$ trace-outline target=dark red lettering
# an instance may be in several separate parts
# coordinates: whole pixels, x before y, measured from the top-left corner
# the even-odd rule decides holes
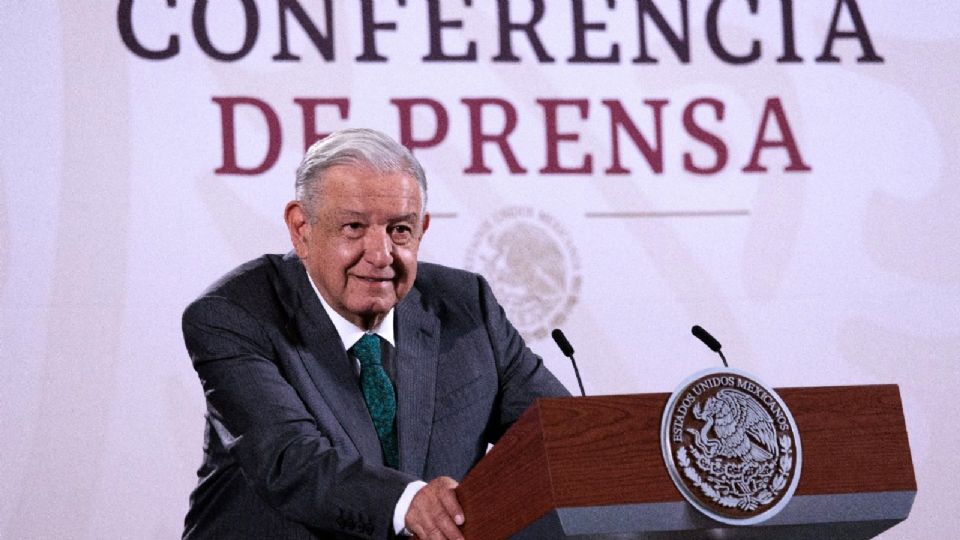
[[[445,139],[448,132],[449,118],[444,106],[436,100],[428,98],[399,98],[389,100],[398,108],[400,129],[399,142],[412,151],[417,148],[428,148],[436,146]],[[412,114],[413,107],[426,107],[430,109],[434,116],[436,127],[431,137],[418,139],[414,137]]]
[[[221,115],[223,158],[223,164],[215,170],[215,174],[234,175],[258,175],[270,169],[278,159],[282,143],[279,119],[271,107],[265,102],[256,98],[236,96],[238,97],[213,97],[212,101],[220,107]],[[235,118],[235,108],[240,105],[253,106],[261,113],[266,123],[267,130],[268,146],[266,154],[259,165],[252,167],[243,167],[238,164],[236,153]]]
[[[316,108],[319,106],[333,106],[337,108],[341,120],[347,120],[349,113],[349,98],[295,98],[294,102],[298,104],[302,109],[302,113],[304,133],[304,147],[305,151],[316,142],[326,137],[330,132],[319,133],[316,129]]]
[[[522,174],[528,172],[519,163],[507,140],[508,136],[515,130],[517,123],[517,111],[508,101],[497,98],[464,98],[460,101],[467,106],[470,118],[470,134],[471,164],[463,173],[472,174],[490,173],[493,171],[485,165],[483,153],[483,144],[492,143],[498,146],[511,174]],[[482,111],[484,107],[499,107],[503,112],[505,118],[503,129],[497,134],[484,133]]]
[[[562,167],[559,162],[559,145],[561,141],[575,142],[579,140],[579,134],[568,132],[560,133],[558,126],[557,111],[559,107],[574,106],[578,111],[581,119],[587,119],[589,110],[589,102],[585,99],[538,99],[537,103],[543,107],[545,116],[546,164],[539,172],[543,174],[592,174],[592,154],[586,153],[578,167]]]
[[[761,149],[770,148],[786,148],[790,161],[784,171],[795,172],[807,172],[812,170],[810,166],[804,163],[799,151],[798,146],[791,130],[779,98],[768,98],[765,107],[759,130],[753,148],[750,161],[742,170],[746,172],[767,172],[767,168],[759,163]],[[771,116],[775,121],[781,135],[781,139],[766,139],[766,131]]]
[[[702,105],[713,108],[715,118],[719,121],[724,120],[725,107],[724,103],[714,98],[699,98],[689,103],[684,110],[683,123],[686,130],[693,138],[712,148],[716,156],[713,165],[704,167],[695,164],[691,153],[686,151],[683,155],[683,165],[685,170],[692,173],[702,175],[715,174],[724,168],[728,160],[728,148],[722,139],[714,134],[704,129],[695,121],[695,109]]]
[[[610,110],[611,128],[612,164],[604,173],[609,174],[629,174],[630,170],[623,166],[621,161],[619,132],[621,128],[625,129],[636,147],[640,150],[652,170],[659,175],[664,170],[663,159],[662,110],[668,104],[668,100],[644,100],[644,103],[653,109],[655,147],[651,146],[643,136],[618,100],[603,100],[602,102]]]

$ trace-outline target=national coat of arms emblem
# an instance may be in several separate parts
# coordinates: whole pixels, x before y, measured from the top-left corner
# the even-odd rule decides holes
[[[671,477],[686,500],[709,517],[727,524],[749,525],[765,521],[783,509],[789,501],[799,480],[802,460],[800,438],[792,414],[774,390],[761,384],[744,372],[728,368],[699,373],[686,381],[670,398],[662,419],[661,442],[664,459]]]

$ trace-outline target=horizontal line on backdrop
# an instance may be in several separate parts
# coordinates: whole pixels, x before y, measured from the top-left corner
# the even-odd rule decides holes
[[[695,210],[685,211],[660,211],[638,212],[586,212],[584,217],[591,218],[606,218],[625,219],[648,218],[675,218],[698,217],[735,217],[750,216],[750,210],[709,210],[699,211]]]
[[[448,219],[457,218],[458,214],[454,212],[428,212],[432,218],[441,219]]]

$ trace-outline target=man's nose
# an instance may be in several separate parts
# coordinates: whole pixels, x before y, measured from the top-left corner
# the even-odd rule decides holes
[[[364,258],[376,267],[381,268],[391,265],[393,261],[393,244],[389,234],[385,229],[371,229],[366,236],[364,247]]]

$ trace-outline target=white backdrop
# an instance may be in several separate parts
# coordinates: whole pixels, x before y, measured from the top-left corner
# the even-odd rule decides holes
[[[439,132],[436,109],[419,104],[406,124],[393,100],[426,98],[446,112],[446,134],[437,144],[415,150],[428,172],[432,221],[420,258],[485,272],[516,324],[568,388],[577,389],[573,371],[542,331],[560,325],[576,347],[589,394],[671,391],[687,374],[718,362],[688,331],[697,322],[719,337],[731,362],[775,386],[899,383],[919,487],[912,516],[882,538],[947,538],[957,530],[955,387],[960,381],[955,352],[960,349],[960,119],[960,4],[951,1],[807,0],[791,4],[794,54],[785,55],[782,2],[719,2],[718,39],[731,54],[745,55],[757,39],[760,57],[738,66],[723,60],[709,41],[708,1],[689,2],[689,62],[680,61],[651,20],[646,20],[647,51],[658,63],[634,63],[639,54],[638,3],[587,1],[583,5],[583,34],[583,56],[605,57],[617,43],[620,58],[610,62],[575,62],[578,2],[548,2],[534,32],[553,62],[539,61],[528,33],[508,34],[517,62],[501,62],[497,1],[437,3],[441,19],[463,24],[434,30],[446,55],[464,54],[475,41],[475,61],[424,61],[431,51],[428,1],[375,2],[374,19],[397,27],[370,33],[384,62],[364,62],[363,2],[334,1],[329,59],[312,43],[292,12],[286,12],[289,60],[276,60],[282,39],[279,0],[247,0],[257,11],[256,41],[244,51],[244,2],[136,0],[129,19],[133,37],[143,48],[162,52],[175,34],[179,50],[165,59],[143,59],[122,39],[123,15],[116,2],[3,2],[0,6],[0,255],[0,538],[170,538],[178,535],[201,455],[204,398],[181,341],[180,312],[215,278],[246,259],[290,249],[281,215],[306,138],[302,99],[341,99],[347,107],[316,106],[312,134],[363,125],[426,142]],[[217,174],[225,164],[224,98],[256,98],[276,114],[276,160],[257,175]],[[254,169],[267,155],[271,133],[261,108],[236,105],[236,167]],[[662,167],[650,164],[605,100],[616,100],[649,146],[662,151]],[[326,36],[324,2],[301,0],[305,15]],[[667,23],[680,34],[680,1],[657,1]],[[519,23],[535,15],[531,1],[514,1],[508,16]],[[498,143],[473,144],[474,135],[504,133],[516,167]],[[818,62],[833,28],[859,35],[832,40],[833,62]],[[245,52],[234,61],[215,60],[202,47],[203,36],[221,52]],[[576,169],[591,155],[590,173],[556,172],[547,165],[555,147],[557,168]],[[744,172],[760,139],[759,164],[766,172]],[[695,166],[717,170],[696,175],[683,165],[687,152]],[[194,8],[207,15],[197,39]],[[616,162],[630,174],[612,174]]]

